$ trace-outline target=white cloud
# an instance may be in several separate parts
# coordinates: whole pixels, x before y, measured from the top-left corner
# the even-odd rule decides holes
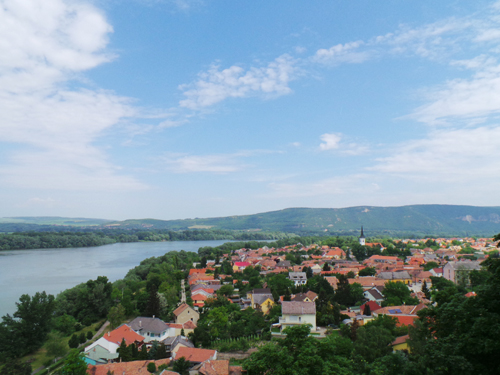
[[[359,48],[365,44],[361,41],[356,41],[343,44],[338,44],[327,49],[319,49],[312,58],[314,62],[331,65],[336,65],[342,63],[361,63],[369,58],[369,53],[366,51],[358,51]]]
[[[294,79],[295,70],[294,61],[289,55],[282,55],[264,67],[252,67],[247,70],[239,66],[234,65],[229,68],[221,70],[219,66],[212,66],[208,71],[199,74],[199,80],[192,84],[179,86],[186,98],[180,101],[180,106],[186,108],[195,110],[211,106],[228,98],[240,98],[258,95],[266,97],[273,96],[278,96],[288,94],[292,91],[288,85],[290,81]]]
[[[430,102],[418,108],[408,117],[413,118],[419,121],[433,125],[440,124],[445,124],[452,120],[469,119],[476,117],[483,117],[498,113],[500,112],[500,64],[492,67],[488,67],[475,73],[473,77],[469,79],[457,79],[451,80],[439,87],[427,90],[426,99]]]
[[[0,119],[0,142],[12,142],[23,145],[22,150],[10,155],[9,165],[0,166],[0,180],[5,186],[80,189],[136,189],[145,187],[130,177],[117,175],[117,167],[106,161],[106,156],[92,144],[105,130],[136,114],[129,100],[106,90],[68,89],[68,84],[84,71],[111,60],[113,56],[105,51],[109,34],[113,30],[101,12],[93,6],[77,1],[51,0],[5,0],[0,8],[0,108],[2,115]]]
[[[187,173],[206,172],[220,174],[225,174],[239,171],[243,169],[245,166],[238,161],[235,155],[172,155],[166,157],[164,160],[170,170],[176,173]]]
[[[341,135],[340,134],[330,133],[326,133],[322,135],[321,134],[320,138],[322,142],[319,147],[322,151],[330,150],[334,149],[338,149],[340,144],[341,139]]]
[[[479,182],[486,185],[499,180],[500,172],[500,165],[496,156],[500,154],[500,126],[494,126],[488,127],[484,126],[473,129],[442,129],[431,132],[426,138],[405,143],[395,150],[392,156],[379,159],[377,165],[369,170],[396,176],[403,177],[416,181],[425,181],[440,184],[473,182],[475,186]]]
[[[374,183],[370,175],[366,174],[355,174],[357,175],[338,176],[316,181],[312,181],[292,183],[270,183],[268,187],[272,190],[271,197],[287,198],[300,197],[331,196],[341,196],[359,194],[365,194],[379,190],[379,185]]]

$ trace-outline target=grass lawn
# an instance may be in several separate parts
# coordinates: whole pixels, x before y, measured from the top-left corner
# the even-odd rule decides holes
[[[271,332],[278,333],[280,333],[280,328],[278,327],[273,327],[271,330]]]
[[[47,341],[39,350],[26,356],[21,358],[22,361],[27,361],[31,362],[32,370],[38,369],[43,366],[50,359],[54,360],[54,356],[48,355],[47,350]],[[77,336],[78,335],[83,332],[86,335],[88,331],[92,331],[92,333],[95,333],[96,329],[100,328],[104,321],[99,322],[95,323],[89,327],[86,327],[80,331],[76,332]],[[72,335],[66,337],[62,337],[61,341],[65,346],[68,353],[69,349],[68,343]],[[88,346],[91,341],[85,344]]]

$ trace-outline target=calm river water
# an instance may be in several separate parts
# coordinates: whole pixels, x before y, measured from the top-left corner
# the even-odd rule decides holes
[[[183,241],[161,242],[119,243],[97,247],[85,248],[42,249],[24,250],[0,251],[0,317],[8,313],[13,314],[17,308],[15,304],[23,293],[32,295],[39,291],[55,295],[66,289],[99,276],[107,276],[110,281],[123,278],[130,269],[138,265],[144,259],[155,256],[159,256],[174,250],[197,251],[200,247],[209,246],[217,246],[230,241],[224,240],[216,241]]]

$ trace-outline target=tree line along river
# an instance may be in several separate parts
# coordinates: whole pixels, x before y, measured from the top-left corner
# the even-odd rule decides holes
[[[144,259],[162,255],[168,252],[182,250],[196,252],[201,247],[209,246],[214,247],[230,241],[226,240],[211,240],[209,241],[138,242],[130,243],[118,243],[96,247],[76,248],[46,249],[14,250],[0,251],[0,317],[8,313],[13,314],[17,308],[15,304],[22,294],[33,294],[44,291],[55,296],[64,290],[91,279],[95,279],[99,276],[107,276],[111,282],[124,277],[130,269],[138,265]]]

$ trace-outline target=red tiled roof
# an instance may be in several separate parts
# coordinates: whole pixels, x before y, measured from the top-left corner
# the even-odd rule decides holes
[[[397,337],[392,343],[391,345],[393,346],[404,343],[409,339],[409,335],[405,335],[403,336]]]
[[[127,345],[130,345],[136,341],[143,341],[144,337],[135,332],[128,326],[128,325],[124,324],[119,327],[103,336],[107,341],[115,343],[119,346],[124,338]]]
[[[216,350],[202,349],[196,348],[180,347],[175,356],[176,360],[183,357],[188,361],[198,363],[204,362],[208,360],[216,354]]]
[[[185,309],[189,307],[190,306],[185,303],[182,304],[177,308],[173,311],[173,314],[176,316],[180,315]]]
[[[107,375],[108,373],[132,375],[151,375],[147,370],[148,363],[153,362],[155,363],[157,368],[164,364],[168,365],[170,363],[170,359],[163,359],[154,361],[151,360],[141,361],[121,362],[105,364],[95,366],[90,364],[87,369],[87,375]],[[169,375],[178,374],[175,372],[171,372],[169,371],[163,374]]]
[[[229,360],[209,360],[205,362],[204,362],[200,368],[199,370],[200,374],[207,375],[229,375]]]

